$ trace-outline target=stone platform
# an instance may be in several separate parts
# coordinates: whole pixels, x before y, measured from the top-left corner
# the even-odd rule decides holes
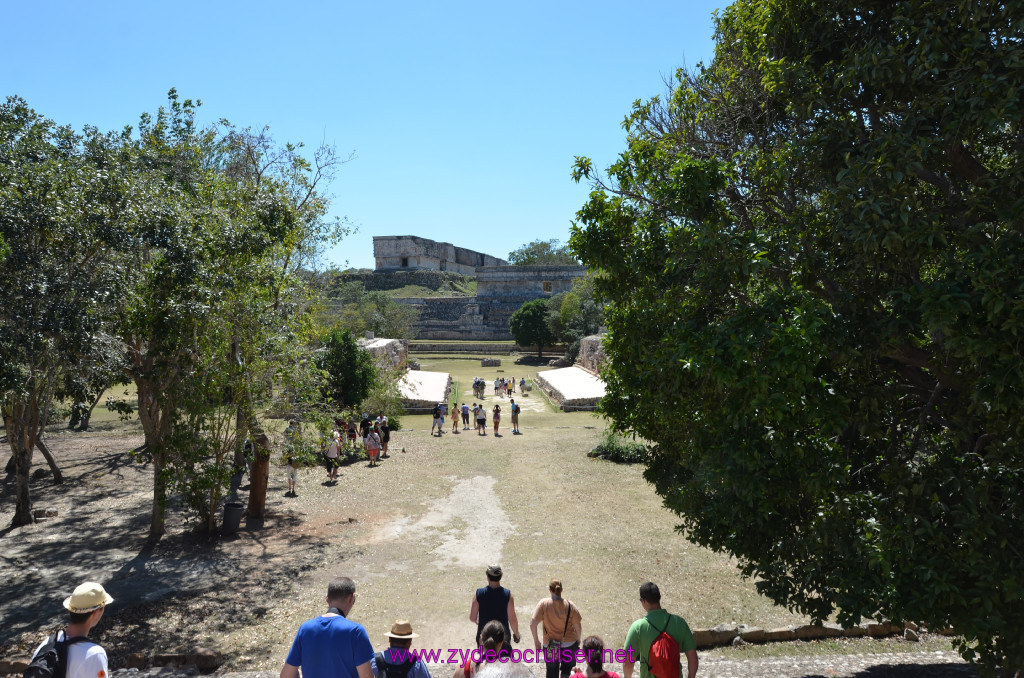
[[[564,410],[568,411],[587,410],[594,410],[606,392],[605,383],[598,377],[578,366],[564,368],[538,372],[534,381],[544,392]]]
[[[447,402],[452,384],[450,373],[413,370],[407,372],[399,383],[400,394],[407,411],[414,413],[429,412],[437,403]]]

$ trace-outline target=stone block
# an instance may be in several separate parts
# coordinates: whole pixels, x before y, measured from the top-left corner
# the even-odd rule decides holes
[[[794,627],[790,626],[773,629],[765,632],[766,642],[777,642],[792,641],[796,639]]]
[[[747,643],[763,643],[767,641],[767,634],[765,630],[757,627],[753,627],[743,624],[741,624],[738,628],[740,638]]]
[[[857,638],[865,636],[867,632],[863,626],[855,626],[843,629],[843,636],[851,638]]]
[[[908,629],[915,632],[919,631],[919,627],[916,623],[908,621],[909,622],[904,622],[903,626],[904,630]]]
[[[125,660],[125,668],[130,669],[142,669],[147,667],[148,663],[148,657],[143,653],[132,653],[127,656]]]
[[[33,516],[36,521],[40,521],[57,517],[59,513],[57,508],[38,508],[33,510]]]
[[[481,361],[481,367],[497,367],[501,366],[501,360],[494,358],[482,358]]]
[[[869,622],[864,626],[868,636],[876,638],[891,636],[898,630],[890,622],[887,621],[883,622]]]
[[[725,645],[731,643],[733,639],[739,635],[739,629],[737,625],[731,624],[721,624],[710,629],[712,636],[712,641],[714,645]]]
[[[834,638],[843,637],[844,633],[844,629],[840,624],[827,623],[822,625],[824,632],[824,637],[829,638]]]
[[[815,640],[824,638],[826,635],[824,627],[820,625],[802,625],[796,627],[794,631],[796,638],[802,640]]]
[[[201,671],[213,670],[219,667],[223,662],[222,655],[218,652],[208,648],[198,647],[186,656],[186,665],[193,665]]]
[[[919,642],[920,638],[917,632],[909,628],[906,628],[903,635],[904,639],[911,642]]]

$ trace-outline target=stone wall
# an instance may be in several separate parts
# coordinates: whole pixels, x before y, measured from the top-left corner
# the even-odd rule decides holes
[[[456,272],[465,275],[473,275],[476,267],[489,266],[499,267],[508,265],[507,261],[482,253],[456,246],[450,243],[434,241],[416,236],[374,236],[373,241],[374,245],[375,267],[378,271],[425,269]]]
[[[580,350],[575,364],[593,374],[597,375],[602,365],[606,362],[607,358],[602,341],[604,335],[592,335],[582,338],[580,345]]]
[[[440,290],[445,287],[458,286],[463,287],[472,279],[473,273],[467,275],[446,271],[423,269],[412,270],[376,271],[372,273],[338,273],[336,280],[341,283],[361,282],[367,291],[383,291],[397,289],[411,285],[417,285],[433,290]]]
[[[585,275],[586,269],[581,266],[489,266],[476,268],[477,286],[477,297],[482,298],[508,298],[526,301],[565,292],[571,289],[574,280]]]
[[[357,339],[357,344],[368,351],[377,363],[385,367],[404,369],[408,363],[409,341],[404,339],[397,339],[378,338],[374,339]]]

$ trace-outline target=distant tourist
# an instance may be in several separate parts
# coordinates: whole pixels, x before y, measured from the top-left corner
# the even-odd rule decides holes
[[[460,410],[457,403],[453,403],[451,410],[452,432],[458,435],[459,431],[458,427],[460,415]]]
[[[583,640],[581,648],[585,652],[586,672],[578,672],[574,673],[572,678],[620,678],[619,674],[603,669],[603,660],[604,644],[601,638],[597,636],[589,636]]]
[[[381,455],[382,458],[388,458],[388,450],[390,439],[390,426],[388,418],[381,412],[379,417],[380,423],[381,447],[382,454]]]
[[[347,425],[347,430],[349,443],[353,450],[357,449],[357,424],[354,417],[348,420]]]
[[[398,620],[393,625],[390,632],[386,634],[389,639],[389,648],[383,652],[377,653],[371,661],[371,668],[375,678],[431,678],[429,671],[423,661],[409,652],[412,645],[412,640],[419,635],[413,632],[411,624],[405,620]]]
[[[514,377],[511,377],[509,381],[509,393],[512,394],[516,391],[515,390],[516,381]]]
[[[494,390],[495,396],[503,396],[501,389],[500,379],[496,378],[494,384]]]
[[[515,434],[520,434],[519,427],[519,416],[521,409],[518,403],[517,404],[513,398],[510,402],[512,433]]]
[[[501,414],[501,410],[499,405],[495,404],[493,408],[492,416],[494,431],[494,436],[499,438],[499,425]]]
[[[698,668],[698,659],[695,640],[687,624],[684,619],[663,609],[660,604],[661,595],[658,586],[650,581],[640,586],[640,602],[646,613],[645,617],[634,622],[628,631],[624,644],[624,650],[633,649],[632,655],[640,659],[640,678],[649,678],[653,675],[659,676],[668,675],[680,675],[678,654],[675,655],[675,667],[649,666],[649,660],[653,644],[663,632],[670,636],[681,652],[685,653],[688,666],[687,678],[695,678]],[[624,678],[632,678],[635,663],[627,660],[623,662]],[[661,644],[667,641],[659,640]]]
[[[530,625],[536,651],[545,648],[546,678],[568,678],[575,663],[575,654],[582,636],[581,615],[577,607],[561,596],[563,588],[561,581],[552,579],[549,585],[550,596],[539,601],[533,614]],[[543,625],[543,645],[537,633],[537,625]],[[562,650],[569,653],[563,658]]]
[[[345,618],[355,603],[355,584],[349,577],[340,577],[331,581],[328,587],[326,599],[329,608],[327,612],[302,624],[299,629],[280,673],[280,678],[299,678],[300,668],[303,678],[373,678],[372,663],[374,652],[366,631],[362,626]]]
[[[283,459],[286,471],[286,478],[288,482],[288,490],[284,496],[297,497],[296,491],[298,475],[298,463],[295,457],[295,452],[290,448],[286,447],[283,453]]]
[[[364,447],[365,449],[365,440],[370,430],[372,424],[369,415],[363,412],[360,422],[360,436],[363,440]]]
[[[435,404],[432,410],[432,421],[431,436],[434,436],[435,427],[437,430],[437,436],[440,437],[443,432],[443,420],[440,406],[439,404]]]
[[[520,639],[517,618],[514,603],[514,598],[510,590],[502,587],[500,582],[503,575],[500,565],[491,565],[485,570],[488,586],[477,589],[470,609],[470,621],[478,624],[477,644],[480,644],[482,631],[488,622],[495,621],[499,622],[505,630],[505,637],[511,636],[517,644]]]
[[[525,393],[526,387],[526,385],[525,378],[521,378],[519,384],[521,393]]]
[[[482,435],[486,436],[486,411],[483,405],[481,403],[475,410],[476,414],[475,415],[478,435]]]
[[[338,476],[340,463],[341,439],[340,432],[335,431],[324,453],[324,461],[327,472],[327,482],[332,483],[336,482]]]
[[[463,430],[468,430],[470,417],[469,418],[470,409],[467,404],[463,402],[461,408],[462,419],[463,425]]]
[[[375,466],[379,464],[379,457],[381,446],[381,438],[379,428],[379,424],[375,423],[368,433],[364,442],[365,446],[370,462],[370,466]]]
[[[34,651],[30,667],[42,669],[47,665],[54,670],[55,675],[64,675],[68,678],[105,678],[108,674],[108,660],[104,648],[88,639],[89,632],[100,622],[104,614],[105,606],[113,602],[113,598],[106,592],[100,583],[86,582],[76,588],[70,597],[64,598],[63,607],[69,611],[69,622],[65,629],[55,632]]]

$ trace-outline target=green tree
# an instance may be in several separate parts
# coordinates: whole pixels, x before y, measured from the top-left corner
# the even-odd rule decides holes
[[[1019,3],[802,3],[795,0],[739,0],[717,18],[713,62],[680,72],[668,98],[637,103],[627,119],[627,147],[580,211],[570,243],[585,264],[602,272],[596,286],[608,301],[608,394],[602,405],[618,427],[655,443],[646,476],[682,520],[687,539],[736,556],[743,570],[770,599],[819,620],[836,613],[844,625],[880,615],[960,631],[964,656],[990,664],[1024,668],[1024,555],[1018,545],[1024,528],[1024,365],[1018,338],[1024,331],[1024,165],[1020,109],[1024,101],[1024,54]],[[574,176],[597,178],[589,159],[579,158]],[[649,399],[659,408],[635,407]]]
[[[156,174],[162,187],[156,200],[156,215],[141,232],[126,268],[131,271],[131,288],[122,303],[118,329],[139,400],[139,415],[154,468],[154,495],[150,533],[162,535],[168,490],[195,481],[199,490],[186,492],[199,518],[213,524],[199,497],[213,505],[225,479],[222,454],[232,445],[236,462],[247,433],[261,449],[253,466],[248,514],[257,517],[263,514],[271,442],[256,416],[260,405],[272,396],[275,384],[292,397],[312,392],[292,382],[301,364],[314,309],[296,272],[314,259],[320,245],[340,233],[336,223],[325,222],[326,200],[319,194],[318,183],[329,177],[336,160],[331,150],[317,150],[312,164],[300,155],[296,146],[277,147],[265,132],[195,126],[196,101],[180,100],[172,89],[167,107],[141,119],[138,140],[133,147],[142,165]],[[221,405],[221,398],[201,395],[209,388],[230,389],[235,421],[230,431],[221,424],[226,411],[208,409],[207,400]]]
[[[324,343],[324,348],[318,359],[319,366],[326,376],[324,387],[327,402],[337,409],[357,407],[370,392],[377,380],[377,373],[370,353],[358,346],[355,337],[349,330],[336,327],[328,333]]]
[[[7,245],[6,259],[0,269],[0,404],[16,473],[16,506],[12,524],[16,526],[32,522],[29,476],[34,448],[40,448],[60,482],[60,470],[43,441],[43,433],[65,374],[88,365],[94,338],[109,319],[109,307],[103,300],[120,294],[119,252],[147,211],[146,190],[132,184],[117,150],[118,140],[90,130],[81,136],[37,114],[21,99],[11,96],[0,108],[0,236]]]
[[[552,332],[549,322],[548,301],[544,299],[537,299],[525,303],[511,315],[509,322],[510,331],[518,345],[526,347],[536,345],[538,352],[538,358],[542,357],[543,346],[553,344],[556,338]]]
[[[568,246],[559,246],[559,239],[542,240],[538,239],[512,251],[509,255],[509,262],[513,265],[554,265],[577,266],[579,262]]]

